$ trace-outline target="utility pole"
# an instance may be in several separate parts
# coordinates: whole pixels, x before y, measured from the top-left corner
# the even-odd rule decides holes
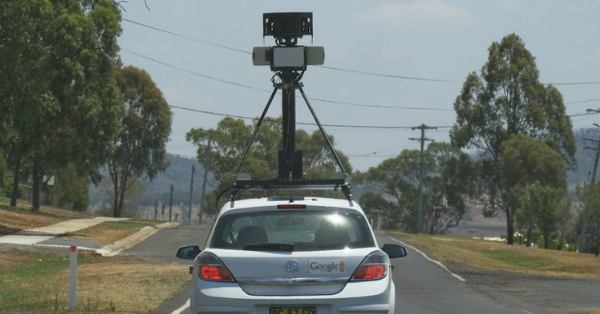
[[[424,141],[434,141],[433,139],[425,138],[425,129],[437,129],[437,127],[430,127],[423,124],[417,127],[412,127],[412,130],[419,129],[421,130],[421,138],[408,138],[412,140],[420,141],[420,164],[419,187],[418,211],[417,224],[417,234],[422,233],[422,218],[423,196],[423,188],[424,166],[424,158],[423,154],[424,150]]]
[[[189,217],[188,224],[190,224],[191,226],[192,206],[193,186],[194,179],[195,165],[192,165],[191,183],[190,190],[190,197],[189,212],[188,219]]]
[[[210,155],[212,140],[212,130],[207,131],[209,135],[208,139],[208,143],[206,151],[205,158],[203,165],[204,170],[203,181],[201,196],[200,203],[199,220],[199,224],[201,225],[203,221],[203,214],[204,200],[206,187],[207,177],[207,173],[208,171],[206,167],[210,159]]]
[[[597,147],[591,149],[595,149],[596,153],[595,157],[594,166],[592,171],[592,175],[590,183],[590,193],[592,193],[595,185],[595,178],[600,158],[600,137],[599,140],[588,139],[584,138],[583,140],[587,140],[589,141],[596,142]],[[578,252],[582,252],[585,241],[585,237],[587,225],[587,221],[584,220],[582,223],[578,244]],[[591,112],[600,113],[600,110],[588,109],[587,108],[587,112]],[[594,123],[594,125],[600,127],[600,125]],[[585,147],[588,148],[590,147]]]
[[[171,185],[170,190],[170,197],[169,214],[169,222],[171,222],[172,212],[172,204],[173,196],[173,192],[174,188],[172,183]]]

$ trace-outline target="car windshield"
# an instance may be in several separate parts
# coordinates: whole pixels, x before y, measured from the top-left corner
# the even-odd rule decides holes
[[[265,212],[241,213],[225,215],[218,221],[210,246],[214,248],[233,249],[238,250],[274,247],[265,245],[269,243],[292,244],[295,251],[332,250],[346,248],[353,248],[374,247],[375,245],[367,222],[362,215],[337,212],[333,210],[329,211]]]

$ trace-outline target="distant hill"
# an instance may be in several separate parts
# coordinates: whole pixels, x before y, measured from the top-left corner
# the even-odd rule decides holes
[[[171,163],[164,173],[159,173],[155,179],[146,185],[145,192],[136,200],[131,201],[138,206],[154,206],[155,201],[169,202],[170,193],[170,187],[172,183],[174,188],[173,199],[173,204],[189,205],[191,173],[192,165],[194,165],[196,169],[194,176],[194,181],[193,204],[199,204],[201,193],[202,182],[204,171],[203,165],[194,159],[171,154],[167,154],[166,157]],[[576,169],[567,171],[567,180],[569,185],[589,182],[594,163],[595,151],[591,149],[586,150],[585,147],[597,147],[595,142],[584,141],[583,138],[598,140],[600,137],[600,128],[585,128],[574,131],[577,149],[576,156],[578,164]],[[91,184],[90,189],[90,197],[93,204],[107,202],[105,196],[95,187]],[[360,185],[353,184],[353,195],[357,200],[361,195],[369,190]],[[206,190],[208,192],[214,189],[210,184],[212,177],[210,173],[208,175],[208,184]],[[597,179],[600,180],[600,173]]]
[[[173,204],[189,204],[190,189],[192,166],[193,164],[196,169],[194,176],[193,204],[199,204],[201,195],[202,181],[204,173],[204,169],[201,163],[194,159],[166,153],[166,158],[171,162],[168,168],[163,172],[158,174],[152,182],[146,184],[144,193],[138,198],[131,202],[138,206],[154,206],[154,201],[169,202],[171,183],[174,189],[173,198]],[[106,197],[100,190],[92,185],[90,187],[90,196],[92,204],[107,203]],[[215,188],[209,185],[213,177],[209,172],[207,179],[208,183],[206,187],[207,192],[211,191]]]

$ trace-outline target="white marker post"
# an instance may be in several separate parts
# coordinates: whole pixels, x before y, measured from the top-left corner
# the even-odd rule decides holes
[[[77,285],[77,246],[70,246],[70,278],[69,301],[69,311],[75,311],[76,307],[77,299],[76,295]]]

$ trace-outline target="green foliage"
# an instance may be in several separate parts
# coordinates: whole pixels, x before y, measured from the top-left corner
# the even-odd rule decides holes
[[[63,208],[70,208],[76,211],[85,212],[90,204],[89,194],[88,191],[91,182],[86,173],[82,174],[77,172],[76,166],[72,164],[57,171],[55,178],[54,192],[57,206]]]
[[[213,215],[226,200],[222,198],[219,206],[215,205],[218,194],[233,185],[234,181],[233,175],[250,140],[254,129],[252,125],[246,125],[243,120],[226,117],[219,122],[215,130],[193,129],[187,133],[186,139],[198,147],[197,158],[214,177],[213,184],[217,189],[207,194],[205,213]],[[254,180],[270,180],[277,176],[278,164],[278,151],[282,148],[281,118],[267,118],[263,121],[255,139],[241,167],[240,173],[249,173]],[[303,150],[303,170],[309,179],[325,179],[337,171],[337,165],[321,133],[317,130],[310,135],[305,130],[296,130],[296,150]],[[336,151],[348,173],[352,170],[347,157],[341,151]],[[258,196],[259,194],[252,192],[244,192],[239,196],[246,197]],[[211,150],[207,152],[208,138],[211,137]],[[334,138],[329,136],[330,143],[334,144]]]
[[[593,251],[597,257],[600,253],[600,184],[585,184],[579,188],[578,193],[584,204],[583,210],[581,212],[579,218],[580,224],[584,222],[586,223],[586,233],[580,236],[584,236],[587,247],[583,249],[586,251]]]
[[[109,176],[114,188],[113,197],[114,217],[120,217],[127,197],[127,191],[136,185],[139,180],[146,179],[150,181],[155,177],[157,173],[165,170],[169,162],[165,160],[166,144],[171,131],[172,113],[168,104],[148,73],[129,65],[118,72],[117,80],[127,111],[122,120],[122,129],[118,138],[115,142],[115,154],[109,159],[108,166]]]
[[[0,149],[0,197],[4,196],[8,196],[10,194],[6,194],[7,191],[6,191],[5,187],[11,183],[5,182],[5,177],[7,168],[3,150]]]
[[[122,111],[113,71],[120,63],[116,38],[121,34],[119,9],[111,0],[78,0],[66,1],[32,0],[8,0],[0,2],[0,56],[0,103],[2,114],[0,121],[0,133],[6,134],[2,144],[8,146],[15,155],[24,160],[32,157],[33,194],[33,208],[39,207],[39,193],[42,175],[73,162],[90,174],[93,181],[97,180],[99,167],[104,164],[113,147],[113,143],[119,130]]]
[[[519,207],[517,214],[517,218],[528,231],[527,245],[530,246],[533,239],[531,234],[534,227],[538,227],[544,239],[544,248],[548,249],[554,233],[559,227],[558,215],[560,210],[560,203],[566,191],[561,188],[554,188],[550,186],[543,186],[539,181],[535,181],[528,189],[527,193],[520,196]]]
[[[424,153],[424,174],[423,223],[428,233],[433,234],[438,234],[459,223],[472,201],[478,197],[476,170],[476,164],[471,161],[470,157],[447,143],[431,143]],[[416,232],[419,177],[420,151],[416,150],[403,150],[399,156],[385,160],[379,166],[370,168],[366,173],[357,173],[353,175],[353,181],[362,183],[374,193],[365,193],[360,199],[361,205],[374,214],[381,215],[384,220],[396,223],[400,223],[403,229],[412,232]]]
[[[497,215],[499,209],[506,213],[507,219],[508,243],[512,245],[514,217],[518,198],[507,193],[514,187],[511,182],[503,179],[501,167],[503,150],[502,143],[510,139],[512,135],[519,134],[544,141],[551,148],[562,155],[566,164],[570,166],[575,164],[575,143],[570,119],[566,114],[562,96],[552,85],[545,86],[539,82],[539,73],[533,56],[526,48],[520,37],[513,33],[503,38],[501,42],[493,42],[488,51],[488,60],[481,70],[481,77],[474,72],[469,74],[454,104],[457,120],[450,133],[452,144],[458,147],[476,149],[482,152],[482,188],[487,197],[487,215]]]

